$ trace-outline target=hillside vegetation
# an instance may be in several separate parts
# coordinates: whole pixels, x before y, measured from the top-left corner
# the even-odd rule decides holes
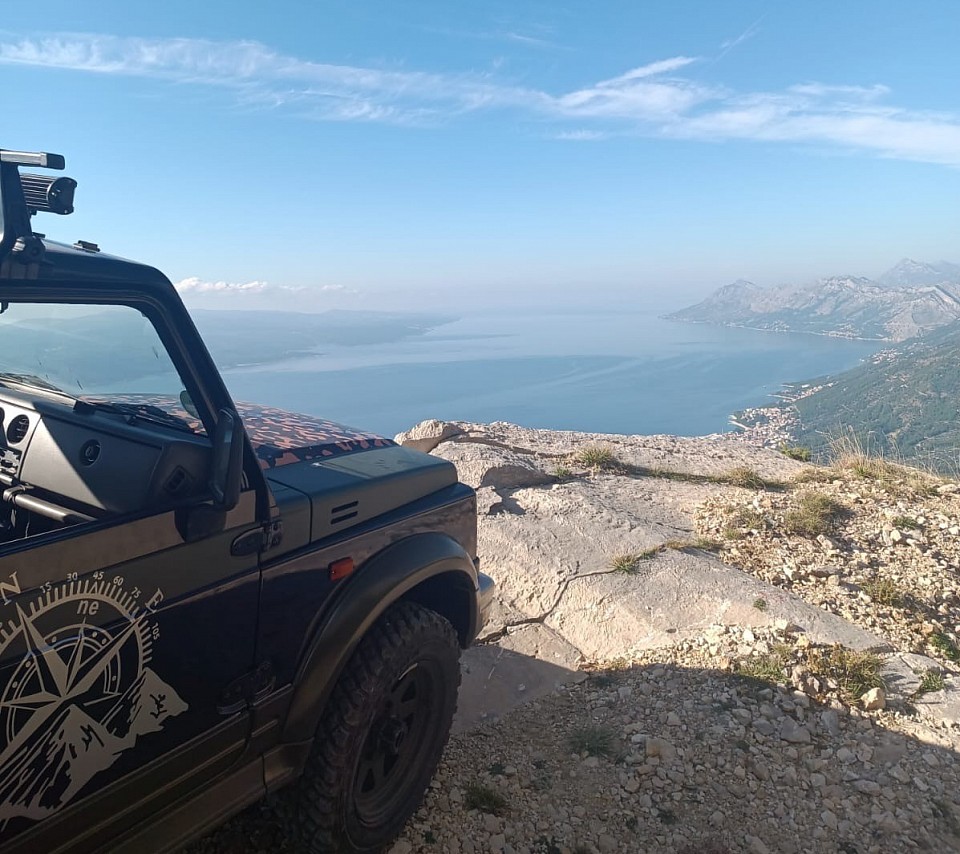
[[[899,349],[878,354],[868,363],[834,377],[829,386],[795,403],[802,422],[796,440],[821,454],[837,439],[852,437],[871,452],[895,457],[916,458],[936,469],[948,473],[956,471],[960,453],[960,323],[955,322]]]

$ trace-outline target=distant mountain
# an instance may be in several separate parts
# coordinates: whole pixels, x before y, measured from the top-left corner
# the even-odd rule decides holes
[[[879,277],[877,281],[881,284],[888,287],[914,287],[927,285],[950,284],[960,284],[960,265],[942,261],[936,264],[918,262],[905,257],[892,268]]]
[[[946,472],[955,473],[960,456],[960,322],[954,322],[899,348],[878,353],[867,363],[830,379],[830,386],[795,402],[802,423],[796,440],[816,450],[826,448],[832,439],[851,432],[871,451],[894,456],[917,457]]]
[[[960,319],[960,266],[942,262],[937,265],[922,264],[905,259],[881,277],[883,281],[853,276],[838,276],[822,279],[811,285],[786,285],[764,288],[745,280],[739,280],[718,290],[702,302],[669,315],[669,319],[755,328],[773,331],[805,332],[840,337],[901,341]]]

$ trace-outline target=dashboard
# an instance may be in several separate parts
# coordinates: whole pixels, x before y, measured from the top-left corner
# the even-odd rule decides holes
[[[3,503],[64,525],[107,516],[170,507],[204,492],[211,454],[209,439],[137,416],[89,406],[77,407],[72,399],[32,388],[1,386],[0,391],[0,495]]]

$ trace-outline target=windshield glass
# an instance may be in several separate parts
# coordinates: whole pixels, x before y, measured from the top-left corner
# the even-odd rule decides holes
[[[195,432],[203,432],[198,420],[185,410],[180,397],[184,385],[152,323],[137,309],[120,305],[31,304],[10,302],[0,316],[0,384],[14,382],[62,392],[80,400],[155,407],[185,420]]]

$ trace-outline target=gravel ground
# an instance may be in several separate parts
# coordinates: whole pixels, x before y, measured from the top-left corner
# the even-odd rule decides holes
[[[840,702],[828,689],[816,700],[787,684],[773,685],[737,675],[737,659],[751,643],[762,650],[785,639],[719,627],[701,639],[592,673],[591,677],[451,741],[427,798],[390,854],[609,854],[613,852],[661,852],[699,854],[842,852],[852,854],[922,851],[960,851],[960,789],[954,730],[932,728],[904,711],[865,712]],[[189,850],[195,854],[285,851],[281,827],[266,809],[251,809]]]
[[[882,854],[917,851],[960,852],[960,731],[920,718],[910,706],[917,696],[898,698],[840,675],[830,648],[815,648],[796,630],[713,627],[697,638],[592,671],[590,677],[451,740],[428,795],[390,854],[765,854]],[[719,542],[722,559],[884,637],[899,651],[925,653],[942,666],[927,672],[922,690],[935,691],[955,681],[960,667],[960,485],[885,464],[851,462],[845,466],[806,469],[800,480],[779,488],[737,489],[702,503],[697,512],[698,534]],[[189,848],[189,854],[259,854],[289,851],[276,811],[257,805]],[[824,517],[809,530],[798,530],[795,513],[808,498],[817,496]]]
[[[899,650],[932,656],[952,671],[960,664],[960,486],[892,465],[864,461],[825,469],[812,468],[805,474],[815,482],[799,483],[784,491],[742,491],[742,500],[712,499],[700,507],[697,514],[698,533],[721,543],[721,559],[886,638]],[[806,495],[835,501],[839,511],[823,521],[823,531],[791,532],[790,520]]]

